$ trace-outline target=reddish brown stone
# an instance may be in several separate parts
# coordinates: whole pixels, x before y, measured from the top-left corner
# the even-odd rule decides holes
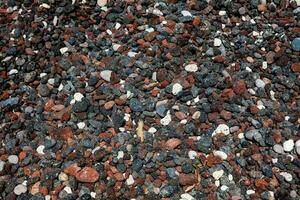
[[[300,63],[294,63],[291,65],[291,69],[295,72],[300,72]]]
[[[178,119],[182,120],[186,118],[186,115],[182,112],[175,112],[175,115]]]
[[[236,81],[233,87],[233,91],[238,95],[240,95],[244,94],[247,90],[246,84],[244,80],[240,80]]]
[[[92,183],[96,182],[99,178],[99,173],[94,169],[90,167],[84,167],[83,169],[76,173],[76,176],[75,176],[77,180],[81,182]]]
[[[78,167],[77,163],[75,163],[71,165],[64,169],[64,172],[69,175],[74,176],[76,176],[77,172],[82,168]]]
[[[193,185],[193,184],[197,183],[197,177],[193,174],[180,174],[179,177],[179,183],[184,186],[189,185]]]
[[[159,32],[152,31],[154,32],[150,32],[146,34],[144,39],[149,42],[153,41],[158,33]]]
[[[71,128],[69,127],[65,127],[61,129],[59,135],[62,139],[67,140],[73,139],[73,133]]]
[[[268,182],[267,182],[263,179],[257,179],[255,182],[255,186],[258,188],[260,188],[264,190],[264,188],[265,190],[268,185]]]
[[[165,144],[165,147],[168,149],[174,149],[182,143],[180,139],[174,138],[169,139]]]
[[[108,102],[104,104],[104,108],[107,110],[109,110],[114,106],[115,102],[113,101],[108,101]]]
[[[224,110],[222,110],[220,114],[223,119],[226,120],[230,120],[232,117],[232,113],[228,111]]]

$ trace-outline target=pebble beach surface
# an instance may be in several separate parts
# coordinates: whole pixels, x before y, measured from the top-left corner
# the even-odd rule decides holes
[[[0,200],[83,200],[102,199],[169,200],[300,200],[300,0],[130,0],[1,0],[0,8]]]

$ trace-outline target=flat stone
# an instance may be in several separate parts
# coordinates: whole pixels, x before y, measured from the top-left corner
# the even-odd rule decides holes
[[[300,51],[300,37],[294,39],[293,40],[291,44],[294,51]]]
[[[276,153],[283,154],[284,153],[284,149],[281,145],[277,144],[276,143],[273,147],[273,149]]]
[[[167,126],[172,120],[171,116],[170,111],[168,111],[165,117],[160,120],[160,123],[165,126]]]
[[[166,148],[170,149],[174,149],[182,143],[183,142],[179,139],[175,138],[172,138],[168,140],[167,141],[165,144]]]
[[[256,79],[255,83],[258,88],[264,88],[266,84],[265,83],[264,81],[260,79]]]
[[[97,0],[97,5],[101,7],[102,7],[106,6],[107,2],[107,0]]]
[[[76,179],[81,182],[89,183],[93,183],[97,181],[99,178],[99,173],[94,169],[90,167],[84,167],[83,169],[76,173]]]

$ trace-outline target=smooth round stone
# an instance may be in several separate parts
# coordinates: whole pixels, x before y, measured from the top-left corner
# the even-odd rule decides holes
[[[294,146],[295,145],[293,140],[291,139],[288,140],[283,143],[283,148],[285,152],[291,152],[293,150]]]
[[[27,192],[27,187],[25,185],[21,184],[17,185],[14,189],[14,193],[17,195],[20,195]]]
[[[17,74],[18,72],[18,70],[17,69],[13,69],[9,71],[8,74],[9,75]]]
[[[278,144],[277,144],[273,146],[273,150],[277,153],[282,154],[284,153],[284,150],[282,146]]]
[[[183,87],[178,83],[175,83],[172,88],[172,93],[173,95],[177,95],[178,93],[182,91]]]
[[[223,175],[224,174],[224,170],[219,170],[214,172],[213,171],[212,176],[213,176],[215,180],[219,180]]]
[[[107,4],[107,0],[97,0],[97,2],[98,6],[103,7]]]
[[[214,156],[219,157],[223,160],[226,160],[227,158],[227,154],[225,152],[221,151],[215,151],[213,152]]]
[[[281,172],[280,175],[284,177],[285,181],[290,182],[291,182],[293,178],[291,174],[286,172]]]
[[[17,164],[18,162],[18,156],[16,155],[10,155],[8,158],[8,162],[12,164]]]
[[[300,38],[298,37],[299,38],[295,38],[292,42],[291,44],[294,51],[300,51]]]
[[[212,134],[212,136],[214,136],[222,133],[222,134],[226,135],[230,134],[230,130],[228,126],[225,124],[220,124],[217,128]]]
[[[258,88],[264,88],[266,84],[265,83],[264,81],[260,79],[256,79],[255,83]]]
[[[198,67],[197,64],[189,64],[185,66],[185,70],[188,72],[194,72],[198,71]]]

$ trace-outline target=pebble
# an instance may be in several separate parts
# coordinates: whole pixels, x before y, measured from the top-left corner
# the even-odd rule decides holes
[[[188,152],[188,154],[189,158],[193,160],[193,159],[197,158],[197,152],[192,150]]]
[[[291,152],[293,150],[294,146],[295,145],[293,140],[291,139],[288,140],[283,143],[283,148],[285,152]]]
[[[75,101],[81,101],[84,96],[80,93],[76,92],[78,93],[75,93],[73,97],[74,97]]]
[[[181,92],[183,88],[179,83],[175,83],[172,88],[172,94],[175,95],[176,95]]]
[[[273,146],[273,150],[277,153],[282,154],[284,153],[284,149],[283,146],[279,145],[280,144],[276,144]]]
[[[27,187],[26,186],[22,184],[19,184],[14,188],[13,192],[14,190],[14,194],[18,195],[18,196],[22,194],[27,192]]]
[[[224,174],[224,170],[219,170],[214,172],[213,171],[212,176],[213,176],[215,180],[219,180],[223,175]]]
[[[212,136],[215,136],[219,134],[228,135],[230,134],[230,130],[228,126],[225,124],[220,124],[215,130],[212,134]]]
[[[8,162],[12,164],[17,164],[19,160],[18,156],[16,155],[12,155],[8,156]]]
[[[112,71],[110,70],[104,70],[100,72],[100,74],[101,78],[108,82],[112,81],[111,80]]]
[[[295,144],[296,152],[299,156],[300,154],[300,139],[298,140],[297,140]]]
[[[287,172],[281,172],[280,175],[284,177],[285,181],[290,182],[294,179],[293,178],[291,174]]]
[[[167,113],[165,117],[160,120],[160,123],[164,126],[170,125],[169,124],[172,120],[171,116],[170,111],[167,111]]]
[[[69,50],[68,47],[64,47],[60,49],[60,53],[63,54],[64,54]]]
[[[221,39],[217,38],[215,38],[214,41],[214,46],[218,47],[221,46],[222,43]]]
[[[97,5],[101,7],[102,7],[106,6],[107,2],[107,0],[97,0]]]
[[[128,175],[130,176],[126,179],[126,184],[129,186],[134,184],[135,181],[134,180],[132,175]]]
[[[197,64],[189,64],[185,66],[185,70],[188,72],[194,72],[198,71],[198,67]]]
[[[227,158],[227,154],[225,152],[221,151],[215,151],[213,152],[214,156],[219,157],[223,160],[226,160]]]
[[[4,168],[5,162],[1,160],[0,161],[0,172],[2,172]]]
[[[8,74],[9,75],[13,75],[18,73],[18,70],[17,69],[13,69],[9,71]]]
[[[294,51],[300,51],[300,37],[294,39],[293,40],[291,44]]]
[[[77,127],[80,129],[82,129],[87,125],[83,122],[79,122],[77,125]]]
[[[36,150],[38,154],[44,155],[45,153],[44,152],[45,146],[43,145],[42,145],[38,146],[38,148]]]
[[[195,198],[191,195],[187,193],[183,193],[185,194],[181,194],[180,196],[182,200],[195,200]]]
[[[192,14],[188,11],[185,10],[181,11],[181,14],[184,16],[188,16],[192,17]]]
[[[256,85],[256,87],[260,88],[264,88],[266,84],[265,83],[264,81],[260,79],[256,79],[255,83]]]

